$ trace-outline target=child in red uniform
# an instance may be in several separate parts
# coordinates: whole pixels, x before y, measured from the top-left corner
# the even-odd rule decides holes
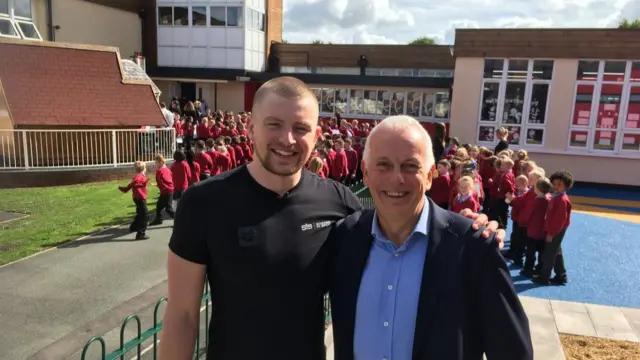
[[[458,213],[465,209],[470,209],[474,212],[478,212],[480,207],[479,203],[477,200],[477,196],[473,190],[474,186],[474,179],[469,176],[463,176],[457,181],[458,187],[458,193],[452,205],[451,211]]]
[[[500,162],[500,177],[495,180],[493,185],[495,189],[491,207],[491,214],[489,218],[498,222],[499,228],[506,229],[508,218],[508,205],[505,201],[507,193],[511,193],[515,192],[515,178],[512,171],[514,164],[513,160],[507,157],[503,157]]]
[[[545,178],[545,174],[543,168],[539,168],[534,171],[530,172],[528,178],[528,190],[523,194],[519,196],[515,196],[514,194],[507,194],[507,199],[512,207],[512,213],[513,209],[520,208],[519,212],[516,209],[516,216],[512,218],[513,222],[518,224],[518,227],[526,248],[528,243],[527,237],[528,215],[531,210],[529,208],[530,204],[536,196],[535,189],[538,180]],[[512,253],[508,253],[509,256]]]
[[[437,165],[438,175],[433,181],[429,194],[430,198],[439,206],[444,209],[449,209],[449,198],[451,182],[449,171],[451,167],[449,161],[445,160],[440,160]]]
[[[562,285],[567,283],[567,276],[561,244],[570,223],[572,205],[566,193],[573,185],[573,177],[571,173],[566,171],[557,171],[549,177],[552,184],[554,193],[549,204],[546,214],[546,219],[544,223],[544,229],[546,234],[542,265],[539,276],[534,278],[534,282],[541,284],[546,284],[551,283]],[[555,273],[555,277],[551,278],[551,273],[552,269]]]
[[[327,151],[323,148],[319,148],[318,151],[318,156],[322,161],[322,172],[324,176],[324,179],[328,177],[330,173],[330,170],[327,159]]]
[[[511,206],[511,210],[512,230],[510,240],[510,247],[505,257],[513,259],[515,265],[522,266],[523,262],[522,260],[526,246],[526,234],[521,233],[523,228],[519,226],[518,219],[523,210],[524,202],[512,201],[522,196],[527,192],[529,180],[526,176],[520,175],[515,180],[515,186],[516,192],[506,194],[505,202]]]
[[[136,173],[131,182],[126,187],[120,186],[119,190],[124,193],[125,193],[132,189],[132,194],[133,200],[136,206],[136,214],[134,219],[129,228],[131,232],[137,232],[135,240],[145,240],[150,238],[146,233],[148,218],[148,210],[146,202],[148,178],[146,175],[146,164],[141,161],[136,161],[134,164],[134,169]]]
[[[490,210],[492,180],[495,176],[497,170],[495,167],[495,163],[498,157],[494,156],[490,156],[480,162],[479,174],[482,178],[482,184],[484,196],[484,200],[482,206],[483,213],[488,215]],[[492,153],[491,152],[487,150],[488,153]]]
[[[210,156],[206,153],[205,146],[205,142],[201,140],[196,142],[195,150],[195,154],[194,161],[200,165],[200,179],[203,180],[210,177],[214,167],[213,161]]]
[[[210,176],[214,176],[218,174],[217,169],[215,165],[216,163],[216,159],[218,155],[217,151],[215,150],[216,146],[214,139],[210,138],[208,139],[207,139],[205,143],[206,149],[205,153],[209,156],[211,160],[213,165],[210,171]]]
[[[170,217],[174,219],[175,213],[173,209],[172,202],[174,187],[171,170],[165,165],[165,158],[160,154],[155,155],[155,164],[156,168],[155,179],[160,193],[156,205],[156,216],[154,220],[150,225],[159,225],[163,223],[162,214],[162,210],[166,210]]]
[[[222,173],[232,169],[232,160],[227,147],[222,143],[217,146],[218,155],[216,158],[217,173]]]
[[[253,161],[253,153],[251,148],[245,135],[240,135],[239,138],[240,142],[240,146],[242,149],[245,159],[246,163]]]
[[[348,161],[346,153],[343,148],[344,144],[343,140],[339,139],[334,142],[335,154],[333,161],[330,162],[331,172],[330,177],[334,180],[343,183],[345,182],[345,180],[349,173],[348,168]]]
[[[179,200],[183,193],[188,187],[191,176],[191,170],[189,164],[185,160],[185,154],[179,150],[174,153],[174,162],[171,167],[171,172],[174,185],[173,200]]]
[[[323,160],[318,157],[314,157],[310,159],[308,169],[311,172],[317,175],[321,178],[326,178],[322,170],[323,164]]]
[[[545,231],[544,226],[547,209],[550,200],[548,194],[551,189],[551,184],[548,179],[545,178],[538,180],[535,189],[536,196],[528,206],[526,215],[527,229],[527,247],[525,263],[521,275],[527,277],[534,277],[535,254],[538,253],[538,264],[535,268],[540,269],[544,251],[545,237]]]
[[[185,155],[186,161],[189,166],[191,174],[191,175],[188,181],[190,186],[199,181],[200,179],[200,175],[201,171],[200,166],[196,161],[195,163],[195,154],[193,150],[189,149],[186,153]]]
[[[345,149],[344,150],[347,158],[347,162],[348,174],[346,181],[346,185],[349,186],[356,182],[356,174],[359,160],[357,152],[352,147],[352,138],[348,138],[344,140]]]

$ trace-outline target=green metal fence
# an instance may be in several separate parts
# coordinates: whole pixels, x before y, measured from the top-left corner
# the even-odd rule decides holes
[[[105,339],[101,336],[94,336],[88,340],[82,350],[81,360],[86,360],[90,349],[98,347],[101,360],[124,360],[127,354],[135,354],[138,360],[142,359],[143,353],[143,344],[152,340],[150,347],[152,358],[156,360],[158,355],[158,346],[159,334],[163,327],[160,314],[160,307],[169,300],[165,296],[156,302],[153,314],[153,323],[151,327],[144,330],[139,316],[134,314],[125,317],[120,328],[120,338],[119,347],[113,352],[107,353],[107,345]],[[208,349],[209,333],[209,323],[211,302],[208,281],[205,280],[206,284],[202,301],[205,313],[205,325],[204,338],[201,342],[200,335],[200,326],[193,355],[192,359],[197,359],[204,355]],[[373,206],[367,187],[362,184],[362,181],[350,186],[350,190],[357,196],[364,207],[369,208]],[[329,326],[331,319],[331,315],[329,298],[326,294],[323,299],[325,318],[325,326]],[[125,339],[125,332],[129,326],[135,326],[136,336],[132,339]]]

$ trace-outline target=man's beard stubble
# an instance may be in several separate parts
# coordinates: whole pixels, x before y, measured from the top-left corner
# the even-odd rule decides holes
[[[275,175],[284,177],[293,175],[302,169],[306,161],[302,161],[302,156],[300,152],[296,155],[296,162],[286,171],[280,171],[275,168],[270,161],[272,156],[271,152],[268,149],[266,156],[262,155],[260,150],[255,147],[254,154],[255,156],[264,168],[269,172]]]

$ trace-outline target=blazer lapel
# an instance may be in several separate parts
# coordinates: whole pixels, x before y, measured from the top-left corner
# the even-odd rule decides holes
[[[438,313],[438,304],[441,298],[441,294],[448,281],[450,273],[447,269],[455,260],[456,243],[457,235],[449,230],[450,222],[452,221],[450,213],[436,205],[429,198],[429,214],[428,247],[422,278],[413,348],[413,360],[419,360],[422,347],[426,345],[430,332],[436,330],[431,326],[433,317]]]
[[[350,270],[343,275],[347,278],[345,282],[347,286],[345,290],[345,298],[348,304],[345,308],[348,312],[345,317],[349,323],[346,328],[350,330],[349,344],[351,348],[348,354],[353,354],[353,345],[355,326],[357,301],[362,277],[369,255],[373,239],[371,232],[374,215],[374,210],[365,210],[362,215],[357,225],[352,239],[347,239],[347,241],[353,241],[353,246],[349,246],[349,251],[345,258],[349,263],[345,268]]]

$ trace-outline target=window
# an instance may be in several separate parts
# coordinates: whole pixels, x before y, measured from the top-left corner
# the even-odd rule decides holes
[[[357,88],[347,89],[333,88],[331,89],[315,89],[320,108],[320,113],[325,116],[336,113],[371,119],[383,119],[389,116],[406,114],[423,121],[448,121],[449,113],[449,92],[425,93],[418,91],[396,91],[385,89],[365,89]]]
[[[257,13],[259,14],[259,30],[264,32],[265,30],[265,14],[261,13]]]
[[[20,33],[23,39],[37,40],[41,40],[41,37],[36,27],[33,23],[24,21],[16,21],[17,26]]]
[[[480,106],[478,118],[478,142],[492,145],[496,142],[495,131],[501,127],[507,128],[510,134],[508,140],[510,144],[523,147],[542,146],[544,141],[548,101],[554,66],[554,62],[550,60],[504,59],[485,59],[484,72],[484,79],[482,85],[482,100]],[[448,116],[448,96],[446,102],[446,110]]]
[[[227,26],[234,27],[241,27],[244,25],[243,22],[243,18],[242,7],[228,7],[226,8],[227,16]]]
[[[10,37],[19,38],[20,36],[16,30],[13,24],[9,18],[0,18],[0,36],[5,37]]]
[[[8,0],[0,0],[0,14],[2,14],[9,15],[9,11]]]
[[[31,5],[31,0],[13,0],[13,4],[14,16],[18,18],[30,19],[32,18]]]
[[[207,26],[207,20],[206,7],[202,6],[193,6],[191,9],[191,18],[192,16],[191,25],[194,26]]]
[[[188,7],[177,7],[177,6],[173,8],[173,25],[176,26],[188,26],[189,24],[189,11]]]
[[[574,102],[569,134],[568,145],[570,149],[596,153],[623,154],[640,156],[640,61],[622,61],[610,60],[604,61],[580,60],[578,64]]]
[[[210,25],[213,26],[226,26],[226,8],[224,7],[217,6],[214,6],[210,7]]]
[[[247,24],[250,29],[258,31],[264,31],[264,14],[252,9],[248,9],[247,14]]]
[[[173,7],[158,7],[158,25],[163,26],[172,26],[173,24]]]

